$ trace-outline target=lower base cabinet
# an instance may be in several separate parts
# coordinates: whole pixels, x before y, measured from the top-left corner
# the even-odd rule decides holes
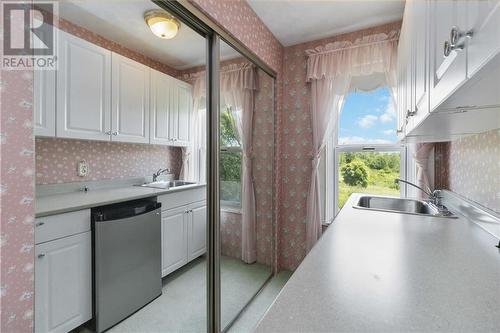
[[[92,318],[92,298],[91,235],[91,231],[82,233],[42,243],[35,246],[35,332],[61,332],[66,333]]]
[[[206,203],[203,201],[193,203],[179,207],[165,210],[162,213],[162,277],[166,276],[186,264],[190,261],[195,259],[206,252]]]
[[[187,263],[187,242],[188,238],[187,234],[186,211],[187,211],[186,207],[179,207],[162,212],[162,277],[174,271]]]

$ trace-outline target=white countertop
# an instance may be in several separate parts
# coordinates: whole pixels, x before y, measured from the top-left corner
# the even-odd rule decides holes
[[[353,209],[359,194],[353,194],[333,223],[294,273],[257,327],[256,332],[356,332],[461,331],[465,332],[490,331],[500,332],[500,249],[496,248],[499,240],[465,218],[451,219]]]
[[[87,192],[82,191],[51,195],[37,196],[35,202],[35,216],[39,217],[100,206],[119,202],[156,196],[206,186],[203,184],[197,184],[165,189],[160,189],[137,186],[131,186],[116,188],[91,190]]]

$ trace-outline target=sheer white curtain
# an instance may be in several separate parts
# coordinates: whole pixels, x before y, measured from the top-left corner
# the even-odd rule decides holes
[[[180,179],[202,183],[206,182],[206,102],[206,87],[205,72],[201,72],[193,75],[194,77],[193,90],[193,100],[192,113],[193,117],[190,124],[190,130],[192,137],[189,147],[182,147],[182,168],[180,174]]]
[[[321,235],[321,227],[319,179],[319,171],[320,157],[330,131],[336,131],[339,113],[344,96],[348,93],[350,84],[353,77],[371,76],[377,73],[384,73],[392,91],[395,92],[396,78],[397,40],[400,31],[392,31],[387,34],[383,33],[365,36],[353,41],[338,41],[306,51],[307,57],[307,81],[311,83],[311,91],[312,153],[312,172],[309,192],[307,200],[306,237],[307,252],[312,248]]]
[[[256,261],[257,253],[256,247],[255,196],[252,165],[253,157],[253,125],[254,103],[254,92],[257,88],[255,67],[250,64],[236,64],[222,68],[221,75],[221,84],[220,89],[222,99],[226,106],[230,108],[232,117],[235,121],[238,138],[241,144],[242,153],[241,200],[242,228],[242,260],[247,263],[252,263]]]
[[[413,155],[417,170],[416,177],[416,181],[417,185],[427,190],[431,188],[431,183],[429,177],[429,170],[428,166],[431,152],[434,147],[434,143],[420,143],[416,144],[415,151]],[[418,197],[422,199],[426,199],[427,195],[421,191],[418,191]]]

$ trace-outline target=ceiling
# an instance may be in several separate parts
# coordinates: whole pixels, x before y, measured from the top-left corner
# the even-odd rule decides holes
[[[159,8],[149,0],[122,1],[82,0],[59,1],[59,14],[62,18],[133,50],[176,69],[181,70],[206,63],[205,39],[187,26],[181,23],[180,29],[177,36],[169,40],[161,39],[152,34],[145,22],[143,16],[146,11]],[[230,47],[221,43],[221,59],[228,59],[237,57],[238,53]]]
[[[405,1],[400,0],[274,0],[246,0],[264,23],[284,46],[288,46],[374,26],[402,19]]]

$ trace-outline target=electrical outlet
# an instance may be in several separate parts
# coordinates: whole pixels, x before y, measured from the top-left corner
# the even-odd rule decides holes
[[[81,160],[83,161],[78,162],[77,172],[79,177],[84,177],[88,175],[89,169],[87,162],[85,160]]]

